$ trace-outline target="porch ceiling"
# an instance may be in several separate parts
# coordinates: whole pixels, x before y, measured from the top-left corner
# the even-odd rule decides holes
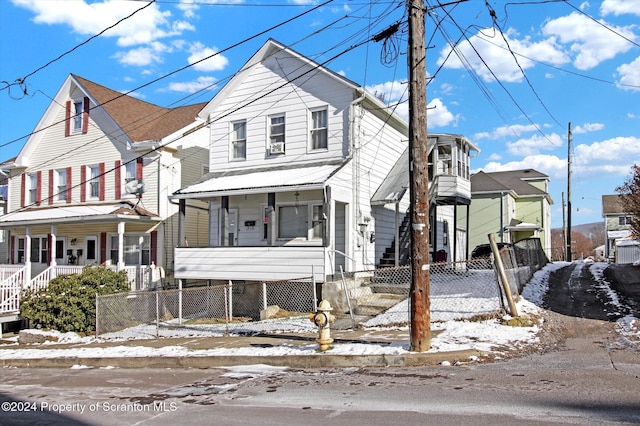
[[[331,162],[296,165],[291,164],[283,166],[255,169],[245,169],[208,173],[201,181],[186,187],[174,193],[170,198],[175,199],[186,199],[271,192],[280,192],[296,190],[303,190],[322,189],[332,175],[345,164],[344,160],[339,162]]]
[[[9,213],[0,217],[0,229],[18,226],[56,224],[62,223],[66,224],[80,222],[104,222],[123,221],[127,222],[154,221],[161,221],[159,217],[142,209],[137,208],[127,203],[119,203],[117,204],[67,206],[46,208],[30,209]]]

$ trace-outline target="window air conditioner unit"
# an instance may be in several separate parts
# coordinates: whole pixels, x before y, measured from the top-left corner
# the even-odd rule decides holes
[[[270,154],[284,154],[285,150],[285,147],[284,142],[278,142],[274,143],[270,143]]]

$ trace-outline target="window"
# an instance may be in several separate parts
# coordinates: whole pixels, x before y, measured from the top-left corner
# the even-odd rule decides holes
[[[24,263],[25,261],[25,239],[23,238],[18,238],[17,251],[17,255],[18,263]]]
[[[31,239],[31,246],[30,261],[34,263],[48,263],[48,237],[36,237]]]
[[[277,207],[277,230],[279,239],[291,239],[295,238],[312,239],[318,239],[323,237],[324,220],[322,204],[301,204],[296,206],[281,206]]]
[[[327,109],[325,108],[323,109],[315,110],[311,112],[311,150],[324,149],[328,148],[327,116]]]
[[[631,216],[619,216],[618,219],[619,225],[631,225]]]
[[[322,205],[312,205],[312,238],[323,238],[323,226],[324,222],[323,209]]]
[[[438,169],[437,171],[438,175],[447,175],[452,174],[452,157],[451,146],[447,145],[438,146]]]
[[[89,166],[89,197],[94,198],[99,198],[100,194],[100,171],[99,166]],[[135,162],[134,165],[135,167]]]
[[[239,160],[246,159],[246,121],[241,121],[232,123],[233,128],[232,133],[232,159]]]
[[[55,199],[58,201],[66,201],[67,197],[66,191],[67,191],[67,169],[56,170],[56,192]]]
[[[285,135],[285,115],[278,115],[269,117],[269,130],[270,152],[272,154],[280,154],[284,153]]]
[[[208,164],[202,164],[201,167],[201,176],[203,176],[209,173],[210,169]]]
[[[135,161],[131,161],[125,164],[125,173],[124,180],[125,184],[136,179],[136,167],[137,163]]]
[[[124,235],[123,258],[125,265],[150,265],[150,239],[149,235]],[[118,254],[119,240],[117,235],[111,236],[109,248],[110,252],[110,258],[113,265],[117,264],[118,260]]]
[[[29,174],[28,177],[28,186],[27,190],[28,192],[28,202],[31,204],[36,203],[37,199],[37,189],[38,183],[37,174],[33,173],[35,174]]]
[[[84,105],[84,101],[74,101],[73,106],[73,110],[74,114],[72,122],[72,132],[82,132],[83,128],[83,119]]]

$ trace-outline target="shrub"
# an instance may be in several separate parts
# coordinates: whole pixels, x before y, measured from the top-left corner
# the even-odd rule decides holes
[[[21,299],[20,308],[21,316],[29,320],[31,325],[38,327],[66,332],[89,333],[95,331],[95,302],[96,294],[103,295],[129,291],[126,272],[115,272],[104,267],[92,266],[86,266],[80,274],[61,275],[51,280],[47,288],[36,292],[28,291]]]

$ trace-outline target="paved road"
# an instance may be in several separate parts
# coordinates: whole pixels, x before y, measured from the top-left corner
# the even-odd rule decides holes
[[[640,352],[620,345],[612,322],[575,318],[549,312],[543,346],[538,350],[509,359],[447,367],[289,370],[246,366],[233,369],[3,369],[0,385],[0,400],[10,404],[1,406],[15,410],[0,413],[0,424],[172,425],[177,424],[271,425],[436,424],[448,425],[507,424],[529,425],[540,424],[640,424]]]

